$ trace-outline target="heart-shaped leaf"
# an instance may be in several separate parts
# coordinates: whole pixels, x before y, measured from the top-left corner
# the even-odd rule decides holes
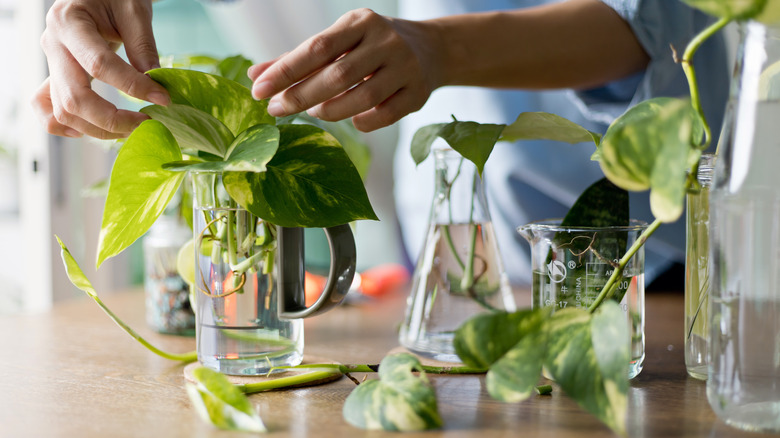
[[[343,408],[343,415],[346,421],[359,428],[372,430],[415,431],[440,428],[443,424],[438,412],[434,389],[427,378],[418,359],[407,353],[386,356],[379,365],[379,380],[371,380],[363,382],[348,396]],[[413,374],[412,370],[421,370],[419,377]]]
[[[147,72],[154,80],[162,84],[169,92],[172,103],[191,106],[216,118],[229,128],[233,135],[237,135],[252,126],[260,124],[275,124],[275,118],[267,114],[267,100],[258,101],[253,98],[249,89],[234,81],[218,76],[190,70],[160,68]]]
[[[616,302],[606,300],[593,315],[581,309],[569,308],[556,311],[548,320],[548,350],[545,365],[547,369],[564,391],[586,410],[594,415],[620,435],[624,435],[627,405],[629,350],[628,330],[626,317]]]
[[[460,153],[463,157],[473,162],[476,166],[479,174],[481,175],[487,160],[506,125],[500,124],[482,124],[468,121],[464,122],[458,121],[454,121],[442,127],[438,134],[441,137],[455,150]]]
[[[280,125],[280,146],[274,158],[268,163],[266,173],[227,172],[223,179],[226,190],[237,202],[257,216],[274,224],[287,227],[328,227],[363,219],[377,219],[359,175],[352,163],[334,137],[319,128],[308,125]]]
[[[544,112],[522,112],[515,121],[504,129],[501,135],[500,141],[534,140],[541,139],[572,143],[588,142],[593,141],[597,146],[602,138],[599,134],[589,131],[581,126],[558,115]]]
[[[651,189],[651,208],[656,218],[668,222],[676,220],[682,212],[684,198],[688,156],[693,144],[698,145],[698,141],[693,138],[700,131],[694,127],[698,117],[688,101],[671,98],[655,98],[638,104],[630,109],[613,123],[606,132],[600,147],[600,165],[607,178],[619,187],[632,191]]]
[[[606,178],[602,178],[590,186],[582,193],[561,222],[561,227],[598,227],[629,226],[629,196],[627,191],[618,187]]]
[[[147,106],[139,111],[164,124],[172,134],[181,148],[206,152],[221,157],[225,157],[228,146],[234,141],[234,136],[224,124],[209,114],[189,106],[177,104],[172,104],[166,107],[157,105]]]
[[[184,177],[183,173],[169,171],[162,168],[163,163],[180,160],[182,155],[174,137],[162,123],[154,120],[147,120],[137,127],[129,137],[119,152],[112,169],[103,215],[98,247],[97,267],[108,258],[118,254],[143,235],[163,212],[176,192]]]
[[[252,127],[240,134],[228,148],[226,153],[230,156],[224,161],[211,161],[187,160],[165,163],[163,168],[174,171],[205,171],[220,172],[229,171],[252,172],[265,172],[267,163],[272,159],[278,148],[279,142],[279,131],[276,126],[263,124]]]
[[[439,137],[439,133],[446,123],[440,123],[436,124],[433,124],[422,127],[415,132],[412,139],[410,151],[415,164],[419,165],[422,162],[429,156],[433,142]]]
[[[204,367],[200,367],[193,370],[192,375],[196,383],[187,382],[186,386],[189,397],[200,417],[205,421],[212,424],[221,429],[255,432],[268,432],[262,420],[254,409],[244,393],[233,385],[225,376],[218,372]]]

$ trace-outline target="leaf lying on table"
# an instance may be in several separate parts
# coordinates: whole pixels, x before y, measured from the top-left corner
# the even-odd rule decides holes
[[[61,257],[63,261],[67,275],[72,284],[89,295],[107,315],[121,328],[132,337],[152,352],[162,357],[167,359],[185,362],[192,362],[197,360],[197,353],[193,351],[188,353],[180,354],[174,354],[163,351],[152,345],[137,333],[119,318],[102,302],[94,288],[82,270],[65,245],[59,237],[55,236],[61,248]]]
[[[262,420],[242,391],[235,387],[225,376],[218,372],[204,367],[195,368],[192,373],[195,383],[187,382],[186,387],[189,397],[198,413],[203,420],[212,424],[221,429],[255,432],[268,432]]]
[[[551,315],[548,307],[511,313],[484,314],[470,319],[457,330],[454,342],[457,354],[466,365],[479,368],[488,367],[487,388],[491,396],[501,401],[521,401],[527,399],[535,389],[541,371],[544,366],[564,391],[585,409],[598,418],[618,434],[624,434],[627,405],[629,351],[628,330],[625,315],[616,303],[608,301],[602,304],[594,314],[575,308],[560,309]]]
[[[348,396],[343,408],[343,415],[346,421],[359,428],[374,430],[413,431],[441,428],[442,424],[438,411],[434,389],[423,372],[418,376],[413,375],[413,370],[422,370],[420,362],[412,355],[404,353],[386,356],[379,365],[379,380],[369,380],[362,383]]]

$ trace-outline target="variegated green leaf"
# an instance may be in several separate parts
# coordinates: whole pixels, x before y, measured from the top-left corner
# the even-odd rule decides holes
[[[252,88],[252,82],[247,74],[248,68],[254,65],[252,61],[240,55],[223,58],[217,65],[217,73],[221,76],[234,81],[248,88]]]
[[[723,18],[740,19],[747,19],[755,16],[762,11],[766,4],[771,3],[777,0],[770,2],[767,0],[682,0],[683,2],[708,14]]]
[[[237,135],[252,126],[259,124],[275,124],[275,118],[267,114],[267,100],[258,101],[253,98],[249,89],[229,79],[192,70],[172,69],[165,69],[161,68],[148,71],[151,78],[162,84],[169,92],[172,103],[177,104],[187,105],[207,113],[216,118],[229,128],[233,135]]]
[[[555,114],[543,112],[522,112],[515,121],[504,129],[501,135],[501,141],[533,140],[542,139],[571,143],[590,142],[599,145],[601,134],[594,133],[571,121]]]
[[[328,227],[363,219],[377,219],[359,175],[344,151],[333,136],[318,128],[308,125],[280,125],[280,146],[275,156],[267,165],[267,171],[263,173],[239,172],[227,172],[224,177],[226,191],[240,204],[259,217],[277,225],[289,227]]]
[[[229,145],[233,142],[234,136],[224,124],[209,114],[189,106],[177,104],[172,104],[166,107],[157,105],[148,106],[139,110],[154,119],[164,124],[172,134],[181,148],[205,152],[219,157],[224,158]]]
[[[422,127],[416,131],[412,139],[410,150],[414,162],[419,165],[422,162],[428,157],[433,143],[438,138],[440,130],[447,124],[443,123],[439,123],[437,124],[433,124]]]
[[[161,168],[164,163],[181,160],[182,156],[174,137],[162,123],[152,120],[147,120],[134,130],[119,152],[112,169],[99,238],[97,264],[98,268],[107,258],[117,255],[145,233],[162,213],[176,192],[184,177],[183,173],[172,172]]]
[[[202,419],[221,429],[255,432],[266,432],[267,430],[258,414],[242,391],[237,388],[222,374],[204,367],[200,367],[193,370],[192,374],[196,383],[187,382],[186,386],[188,395],[196,410]]]
[[[666,222],[676,220],[682,211],[688,155],[693,143],[699,145],[692,137],[699,131],[694,126],[696,115],[688,101],[670,98],[656,98],[641,103],[631,108],[610,126],[602,141],[600,148],[600,165],[606,176],[617,186],[630,191],[652,190],[651,199],[651,208],[656,218]]]
[[[502,312],[482,314],[472,317],[457,329],[453,343],[457,354],[463,363],[474,368],[487,369],[514,347],[522,338],[530,332],[538,329],[540,322],[544,320],[551,310],[547,307],[535,310],[526,310],[510,313]]]
[[[537,326],[527,332],[514,347],[489,368],[486,378],[486,383],[489,394],[495,399],[507,402],[518,402],[526,399],[534,392],[541,373],[546,355],[547,336],[543,326],[544,320],[539,317]]]
[[[481,175],[487,160],[506,125],[500,124],[482,124],[468,121],[464,122],[458,121],[454,121],[442,127],[438,134],[442,138],[455,150],[460,153],[463,157],[473,162],[476,166],[479,174]]]
[[[581,309],[569,308],[556,311],[548,320],[548,350],[545,365],[547,369],[564,391],[586,410],[594,415],[620,435],[624,434],[627,406],[627,380],[629,356],[628,328],[625,316],[617,304],[611,301],[603,302],[594,316]]]
[[[239,135],[226,151],[229,156],[225,161],[210,161],[188,160],[166,163],[163,167],[168,170],[183,171],[205,171],[222,172],[227,171],[250,172],[265,172],[267,163],[272,159],[279,146],[279,131],[276,126],[263,124],[251,127]]]
[[[368,145],[361,138],[360,133],[354,126],[350,118],[335,122],[325,121],[312,117],[305,113],[300,113],[297,118],[309,124],[319,127],[334,136],[341,145],[354,165],[360,175],[362,180],[366,179],[371,163],[371,151]]]
[[[361,383],[348,397],[343,407],[343,415],[346,421],[360,429],[400,431],[416,431],[440,428],[443,424],[438,412],[434,389],[427,378],[418,359],[408,353],[385,356],[379,367],[379,380],[371,380]],[[421,370],[419,377],[413,374],[412,370]]]

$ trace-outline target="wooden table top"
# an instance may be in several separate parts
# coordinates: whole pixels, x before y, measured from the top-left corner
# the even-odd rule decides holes
[[[183,365],[154,356],[114,325],[91,300],[85,299],[59,304],[51,311],[40,315],[0,317],[0,437],[215,437],[247,435],[216,430],[198,418],[184,390]],[[611,432],[557,389],[551,397],[534,397],[522,403],[507,404],[491,400],[484,387],[484,375],[432,376],[445,426],[441,431],[405,434],[361,431],[347,424],[341,416],[342,403],[355,385],[347,378],[310,388],[269,392],[249,396],[274,436],[313,436],[319,437],[388,436],[478,436],[482,438],[510,435],[565,437],[612,436]],[[716,418],[707,401],[705,383],[686,376],[683,360],[683,294],[648,293],[646,309],[647,357],[643,372],[630,383],[628,431],[631,437],[709,436],[713,437],[760,436],[731,428]],[[347,363],[378,363],[387,352],[397,346],[396,331],[403,314],[405,297],[400,293],[384,299],[345,306],[306,321],[306,353]],[[168,351],[182,352],[194,349],[194,339],[155,334],[144,325],[144,298],[140,290],[104,296],[105,304],[155,345]],[[520,293],[521,301],[529,295]]]

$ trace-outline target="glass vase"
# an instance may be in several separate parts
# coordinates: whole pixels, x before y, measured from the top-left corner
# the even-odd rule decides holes
[[[737,428],[755,431],[780,432],[780,175],[777,168],[780,109],[780,29],[756,22],[746,24],[737,83],[733,132],[721,145],[710,194],[712,279],[710,302],[710,361],[708,369],[707,394],[711,406],[720,419]]]
[[[706,381],[708,361],[707,342],[709,326],[709,318],[708,314],[711,276],[709,266],[710,259],[709,254],[710,247],[709,242],[709,193],[712,179],[715,156],[711,154],[704,154],[700,160],[697,177],[700,187],[699,193],[689,193],[687,197],[686,220],[686,270],[684,296],[685,303],[684,322],[684,345],[686,370],[691,377]]]
[[[514,311],[515,305],[510,286],[504,270],[488,209],[483,183],[474,165],[452,149],[438,149],[433,152],[435,163],[435,192],[425,241],[414,272],[404,321],[399,334],[400,344],[416,354],[448,362],[459,362],[453,344],[455,330],[469,318],[483,312],[498,310]]]

